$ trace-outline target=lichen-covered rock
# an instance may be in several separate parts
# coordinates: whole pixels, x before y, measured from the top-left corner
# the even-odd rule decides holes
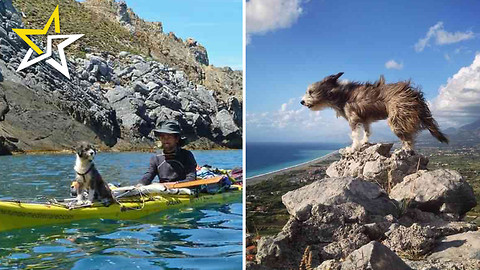
[[[392,225],[390,231],[386,233],[387,239],[383,243],[392,250],[398,253],[411,256],[416,257],[427,254],[429,252],[434,248],[435,240],[436,235],[434,230],[428,226],[421,226],[416,223],[409,227],[396,224]]]
[[[437,213],[449,213],[463,215],[476,205],[476,199],[472,188],[463,178],[458,172],[446,169],[439,169],[434,171],[427,171],[423,170],[408,176],[403,181],[393,188],[390,194],[391,198],[408,205],[408,207],[415,207],[425,211]]]

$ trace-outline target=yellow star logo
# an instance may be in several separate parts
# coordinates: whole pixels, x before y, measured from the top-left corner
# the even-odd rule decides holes
[[[20,36],[38,55],[43,54],[43,52],[37,45],[33,43],[29,37],[26,35],[45,35],[50,27],[50,26],[55,19],[55,32],[60,33],[59,9],[59,8],[58,4],[43,29],[11,29]]]

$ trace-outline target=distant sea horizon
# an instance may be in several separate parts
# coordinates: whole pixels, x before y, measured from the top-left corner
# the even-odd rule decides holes
[[[246,147],[246,177],[248,178],[280,170],[286,168],[294,166],[319,158],[348,145],[344,143],[326,143],[304,142],[247,142]]]

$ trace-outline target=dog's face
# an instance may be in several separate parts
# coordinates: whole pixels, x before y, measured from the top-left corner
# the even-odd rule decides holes
[[[307,89],[306,93],[302,99],[301,104],[307,107],[311,110],[316,111],[320,110],[328,106],[329,98],[332,90],[336,88],[338,85],[337,79],[344,73],[342,72],[335,75],[331,75],[326,77],[321,81],[311,84]]]
[[[77,146],[75,150],[78,157],[82,159],[85,159],[91,161],[93,160],[95,155],[96,155],[96,150],[94,146],[86,142],[82,142]]]

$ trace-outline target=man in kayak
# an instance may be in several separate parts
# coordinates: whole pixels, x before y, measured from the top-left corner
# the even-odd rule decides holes
[[[185,142],[185,138],[182,137],[180,125],[177,121],[170,120],[163,123],[159,129],[154,130],[154,134],[162,142],[162,152],[151,157],[149,168],[140,181],[139,185],[150,185],[155,177],[158,176],[160,182],[172,182],[196,180],[196,170],[197,164],[193,155],[190,151],[182,149],[181,147]]]

